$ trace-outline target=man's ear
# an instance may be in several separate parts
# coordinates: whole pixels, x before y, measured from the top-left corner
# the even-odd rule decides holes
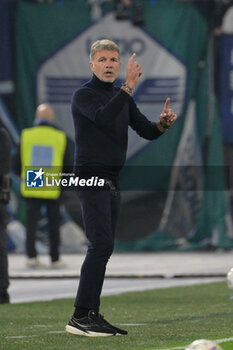
[[[94,65],[92,61],[90,61],[89,64],[91,70],[93,71],[93,67]]]

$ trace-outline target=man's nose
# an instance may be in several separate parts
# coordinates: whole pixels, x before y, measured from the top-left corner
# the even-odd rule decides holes
[[[106,67],[112,67],[112,61],[106,61]]]

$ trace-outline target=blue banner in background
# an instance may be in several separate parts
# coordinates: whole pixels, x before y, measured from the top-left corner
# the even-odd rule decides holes
[[[221,96],[220,100],[221,116],[222,125],[223,139],[224,143],[229,143],[233,144],[233,35],[223,35],[221,39],[220,46],[220,86]]]

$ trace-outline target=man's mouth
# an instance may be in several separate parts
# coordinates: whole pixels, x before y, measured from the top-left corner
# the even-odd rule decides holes
[[[110,71],[107,71],[103,74],[108,75],[112,75],[114,73]]]

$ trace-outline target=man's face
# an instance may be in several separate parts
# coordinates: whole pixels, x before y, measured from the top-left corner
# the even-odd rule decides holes
[[[103,51],[97,51],[94,56],[93,61],[90,62],[90,67],[92,71],[101,81],[106,82],[113,83],[115,80],[117,76],[120,69],[121,64],[120,62],[120,58],[117,52],[113,51],[105,50],[101,50]]]

